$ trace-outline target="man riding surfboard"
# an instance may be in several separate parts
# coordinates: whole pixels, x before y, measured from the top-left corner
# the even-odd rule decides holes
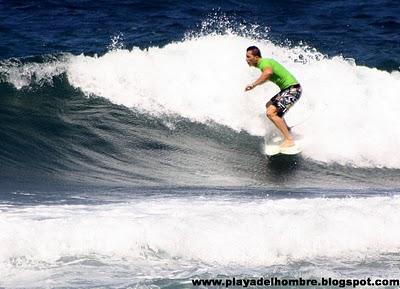
[[[258,85],[262,84],[269,80],[279,86],[280,92],[271,98],[266,104],[266,115],[271,120],[284,136],[284,140],[280,147],[283,148],[291,147],[295,145],[293,138],[290,132],[290,129],[287,125],[283,117],[288,110],[300,97],[302,93],[302,89],[299,83],[296,79],[290,72],[274,59],[268,58],[262,58],[259,48],[255,46],[249,46],[246,51],[246,60],[249,66],[258,67],[262,73],[260,77],[251,84],[246,86],[245,91],[251,90]]]

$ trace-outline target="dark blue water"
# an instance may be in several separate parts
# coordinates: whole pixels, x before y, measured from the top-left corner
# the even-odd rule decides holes
[[[245,278],[264,275],[281,277],[392,278],[398,276],[399,216],[400,159],[395,152],[400,140],[397,130],[397,105],[392,99],[398,95],[400,56],[400,8],[396,1],[207,1],[0,1],[0,287],[18,288],[191,288],[190,279],[199,277],[238,276]],[[268,159],[262,152],[263,136],[252,131],[265,125],[263,113],[247,107],[257,96],[241,103],[235,85],[240,81],[240,93],[249,76],[244,60],[242,50],[254,42],[264,45],[266,54],[273,53],[293,67],[300,79],[304,79],[305,95],[309,94],[310,106],[321,119],[309,119],[304,130],[295,127],[295,132],[307,132],[305,138],[320,134],[316,127],[322,127],[321,147],[310,146],[298,157]],[[385,126],[377,127],[375,104],[379,112],[384,107]],[[343,134],[333,124],[344,119]],[[331,135],[338,135],[333,144],[324,142]],[[232,118],[230,110],[244,107]]]
[[[304,42],[324,53],[331,55],[342,54],[346,57],[354,58],[361,64],[391,70],[397,70],[400,64],[399,5],[394,1],[288,1],[266,1],[262,3],[251,1],[191,1],[187,3],[179,1],[119,1],[115,3],[104,1],[2,1],[0,5],[0,31],[2,39],[0,46],[0,58],[5,58],[70,52],[75,54],[82,53],[100,53],[105,51],[110,43],[110,38],[116,35],[123,34],[124,43],[126,47],[138,46],[143,47],[162,45],[181,39],[188,31],[192,31],[211,15],[218,14],[233,18],[237,23],[251,23],[270,28],[270,37],[277,42],[289,41],[295,43]]]

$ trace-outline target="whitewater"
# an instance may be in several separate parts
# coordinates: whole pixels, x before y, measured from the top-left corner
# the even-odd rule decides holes
[[[138,196],[130,201],[116,204],[80,205],[43,205],[20,207],[1,205],[0,228],[2,232],[0,255],[2,286],[18,287],[29,283],[31,287],[64,286],[91,279],[92,285],[111,282],[103,274],[113,278],[121,283],[134,282],[138,288],[146,288],[142,281],[149,278],[153,280],[170,278],[180,282],[196,276],[207,276],[240,274],[244,275],[277,274],[277,269],[285,276],[284,265],[290,272],[303,265],[302,274],[309,277],[338,276],[336,272],[341,266],[351,266],[348,273],[353,276],[363,276],[363,270],[370,270],[376,260],[386,259],[385,264],[377,265],[371,277],[393,276],[398,270],[395,265],[390,271],[384,265],[393,266],[400,242],[398,210],[400,203],[399,196],[379,196],[364,198],[343,197],[323,198],[269,198],[253,195],[253,200],[243,196],[215,196],[211,198],[194,194],[186,197],[162,196]]]

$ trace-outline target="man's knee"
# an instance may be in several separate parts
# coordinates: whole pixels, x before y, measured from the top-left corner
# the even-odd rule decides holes
[[[269,105],[268,107],[267,105],[266,116],[271,119],[272,118],[276,116],[277,116],[277,108],[273,105]]]

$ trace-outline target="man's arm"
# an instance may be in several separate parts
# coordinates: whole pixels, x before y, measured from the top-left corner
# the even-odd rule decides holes
[[[269,78],[273,73],[273,72],[272,68],[268,67],[266,67],[259,78],[254,82],[251,84],[246,86],[245,91],[251,90],[252,89],[256,86],[262,84],[268,80]]]

